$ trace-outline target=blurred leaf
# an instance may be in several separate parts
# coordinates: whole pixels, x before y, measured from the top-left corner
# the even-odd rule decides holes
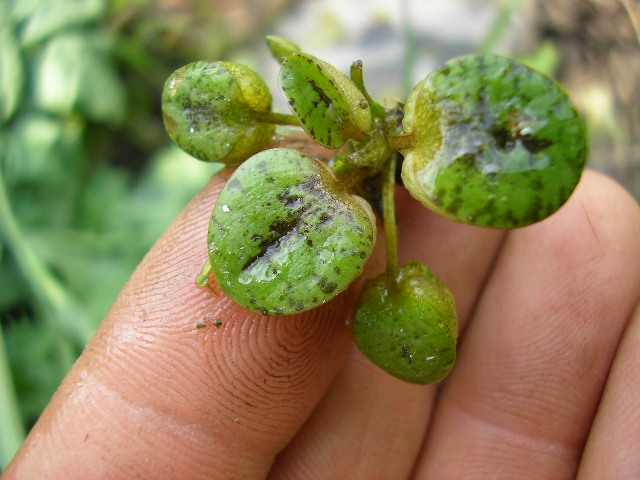
[[[0,124],[8,120],[13,114],[20,103],[25,77],[19,46],[10,28],[10,26],[6,21],[0,20]],[[0,9],[0,15],[4,14],[3,9]]]
[[[44,46],[37,69],[35,83],[36,104],[43,110],[50,113],[62,115],[69,115],[77,103],[80,93],[80,84],[83,77],[83,62],[87,60],[84,56],[84,45],[85,39],[83,35],[76,33],[55,36]]]
[[[89,38],[85,46],[84,58],[79,103],[79,107],[89,120],[110,124],[119,124],[125,119],[127,107],[126,92],[122,81],[117,74],[113,66],[110,53],[111,43],[108,38],[101,36],[94,36]]]
[[[9,130],[5,140],[5,176],[10,177],[13,182],[34,180],[52,177],[52,167],[56,165],[55,158],[60,151],[64,127],[62,122],[52,117],[34,112],[18,117]]]
[[[39,107],[49,113],[60,115],[69,115],[75,111],[82,112],[87,119],[98,122],[117,124],[125,118],[126,110],[126,93],[121,80],[115,73],[110,53],[111,43],[107,36],[99,33],[93,34],[75,32],[58,35],[47,42],[42,52],[36,78],[36,99]]]
[[[99,21],[106,12],[106,0],[44,0],[38,1],[30,0],[28,7],[22,10],[29,13],[25,17],[26,22],[22,32],[22,42],[28,46],[43,40],[53,34],[67,30],[75,26],[87,25],[87,23]],[[25,0],[13,0],[18,4]]]

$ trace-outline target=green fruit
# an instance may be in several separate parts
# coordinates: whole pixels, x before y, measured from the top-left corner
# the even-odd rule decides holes
[[[390,374],[407,382],[419,384],[435,383],[442,380],[452,369],[456,356],[457,321],[454,298],[445,285],[425,266],[417,262],[410,262],[400,268],[396,278],[389,272],[369,281],[360,298],[354,321],[354,336],[358,347],[371,361]]]
[[[368,204],[363,200],[348,193],[335,180],[328,168],[318,160],[291,149],[271,149],[257,154],[242,164],[232,175],[220,194],[212,214],[208,236],[211,268],[220,287],[233,301],[244,307],[262,314],[279,315],[302,312],[323,304],[345,289],[361,272],[372,251],[375,240],[375,219]]]
[[[402,170],[402,180],[411,194],[429,208],[454,221],[493,228],[512,228],[528,225],[548,217],[563,205],[576,187],[584,168],[587,154],[587,136],[583,122],[565,92],[552,80],[532,69],[515,61],[493,55],[470,55],[451,60],[433,72],[416,86],[406,102],[402,137],[410,140],[410,146],[401,150],[405,158]]]
[[[297,117],[305,131],[320,144],[328,148],[338,148],[351,138],[361,140],[367,138],[373,127],[373,118],[369,104],[364,95],[348,77],[331,65],[305,53],[299,52],[288,56],[280,68],[280,85],[293,113]]]
[[[166,82],[162,97],[163,116],[166,128],[172,140],[184,150],[200,160],[224,163],[228,165],[238,164],[250,156],[268,147],[272,139],[275,126],[257,121],[260,113],[270,113],[272,97],[268,88],[260,76],[248,67],[230,62],[196,62],[185,66],[174,72]]]

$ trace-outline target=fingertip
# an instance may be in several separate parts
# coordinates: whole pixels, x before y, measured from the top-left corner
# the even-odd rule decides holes
[[[102,327],[72,370],[28,440],[13,469],[33,478],[54,472],[58,479],[76,476],[108,478],[209,478],[222,472],[229,478],[264,478],[274,458],[304,422],[338,372],[352,345],[347,314],[354,308],[356,289],[351,289],[317,310],[288,317],[262,317],[235,304],[223,293],[214,294],[196,286],[195,280],[207,258],[207,227],[213,203],[231,172],[227,169],[217,176],[196,196],[146,256],[114,304]]]

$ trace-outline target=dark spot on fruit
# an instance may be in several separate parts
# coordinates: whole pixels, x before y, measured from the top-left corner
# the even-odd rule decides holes
[[[538,153],[548,148],[553,145],[553,142],[545,139],[537,138],[533,136],[529,135],[525,135],[520,138],[522,143],[525,149],[532,153]]]
[[[324,212],[320,214],[318,218],[318,224],[320,225],[328,223],[331,219],[331,217],[328,213]]]
[[[506,153],[511,151],[516,145],[515,139],[510,130],[504,125],[497,125],[492,129],[490,131],[495,141],[495,144],[497,149]]]
[[[278,244],[281,238],[296,230],[296,227],[300,221],[305,209],[292,212],[292,215],[288,218],[278,220],[271,224],[269,228],[271,235],[261,241],[258,247],[259,250],[257,254],[249,257],[241,268],[245,271],[253,266],[258,260],[265,258],[266,259],[280,250]]]
[[[325,103],[328,106],[332,104],[331,100],[326,94],[322,88],[320,88],[314,80],[310,80],[309,83],[313,89],[320,97],[320,102],[316,103],[316,107],[319,107],[321,103]]]
[[[402,345],[402,357],[408,359],[408,363],[411,365],[415,364],[413,356],[410,351],[409,347],[406,345]]]
[[[331,282],[328,278],[324,277],[322,277],[317,281],[318,285],[322,292],[328,295],[332,295],[337,289],[337,284],[333,282]]]

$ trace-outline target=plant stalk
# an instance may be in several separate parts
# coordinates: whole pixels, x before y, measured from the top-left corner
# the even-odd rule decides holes
[[[18,402],[5,345],[6,345],[1,324],[0,322],[0,430],[0,468],[4,471],[25,439],[26,435]]]
[[[93,335],[93,330],[86,322],[78,321],[86,316],[79,306],[73,301],[68,292],[55,278],[32,249],[22,233],[11,208],[2,171],[0,169],[0,236],[4,241],[8,249],[12,254],[25,281],[37,302],[41,308],[45,318],[53,323],[57,330],[64,331],[80,345],[85,345]]]
[[[398,253],[397,228],[395,210],[395,180],[396,172],[397,154],[394,153],[385,164],[383,172],[383,185],[382,189],[383,211],[383,220],[385,233],[387,266],[387,271],[394,280],[397,281],[399,268],[398,259]]]
[[[258,122],[271,124],[282,125],[286,125],[300,127],[301,125],[297,117],[293,115],[288,114],[284,114],[272,112],[257,112],[257,118]]]

